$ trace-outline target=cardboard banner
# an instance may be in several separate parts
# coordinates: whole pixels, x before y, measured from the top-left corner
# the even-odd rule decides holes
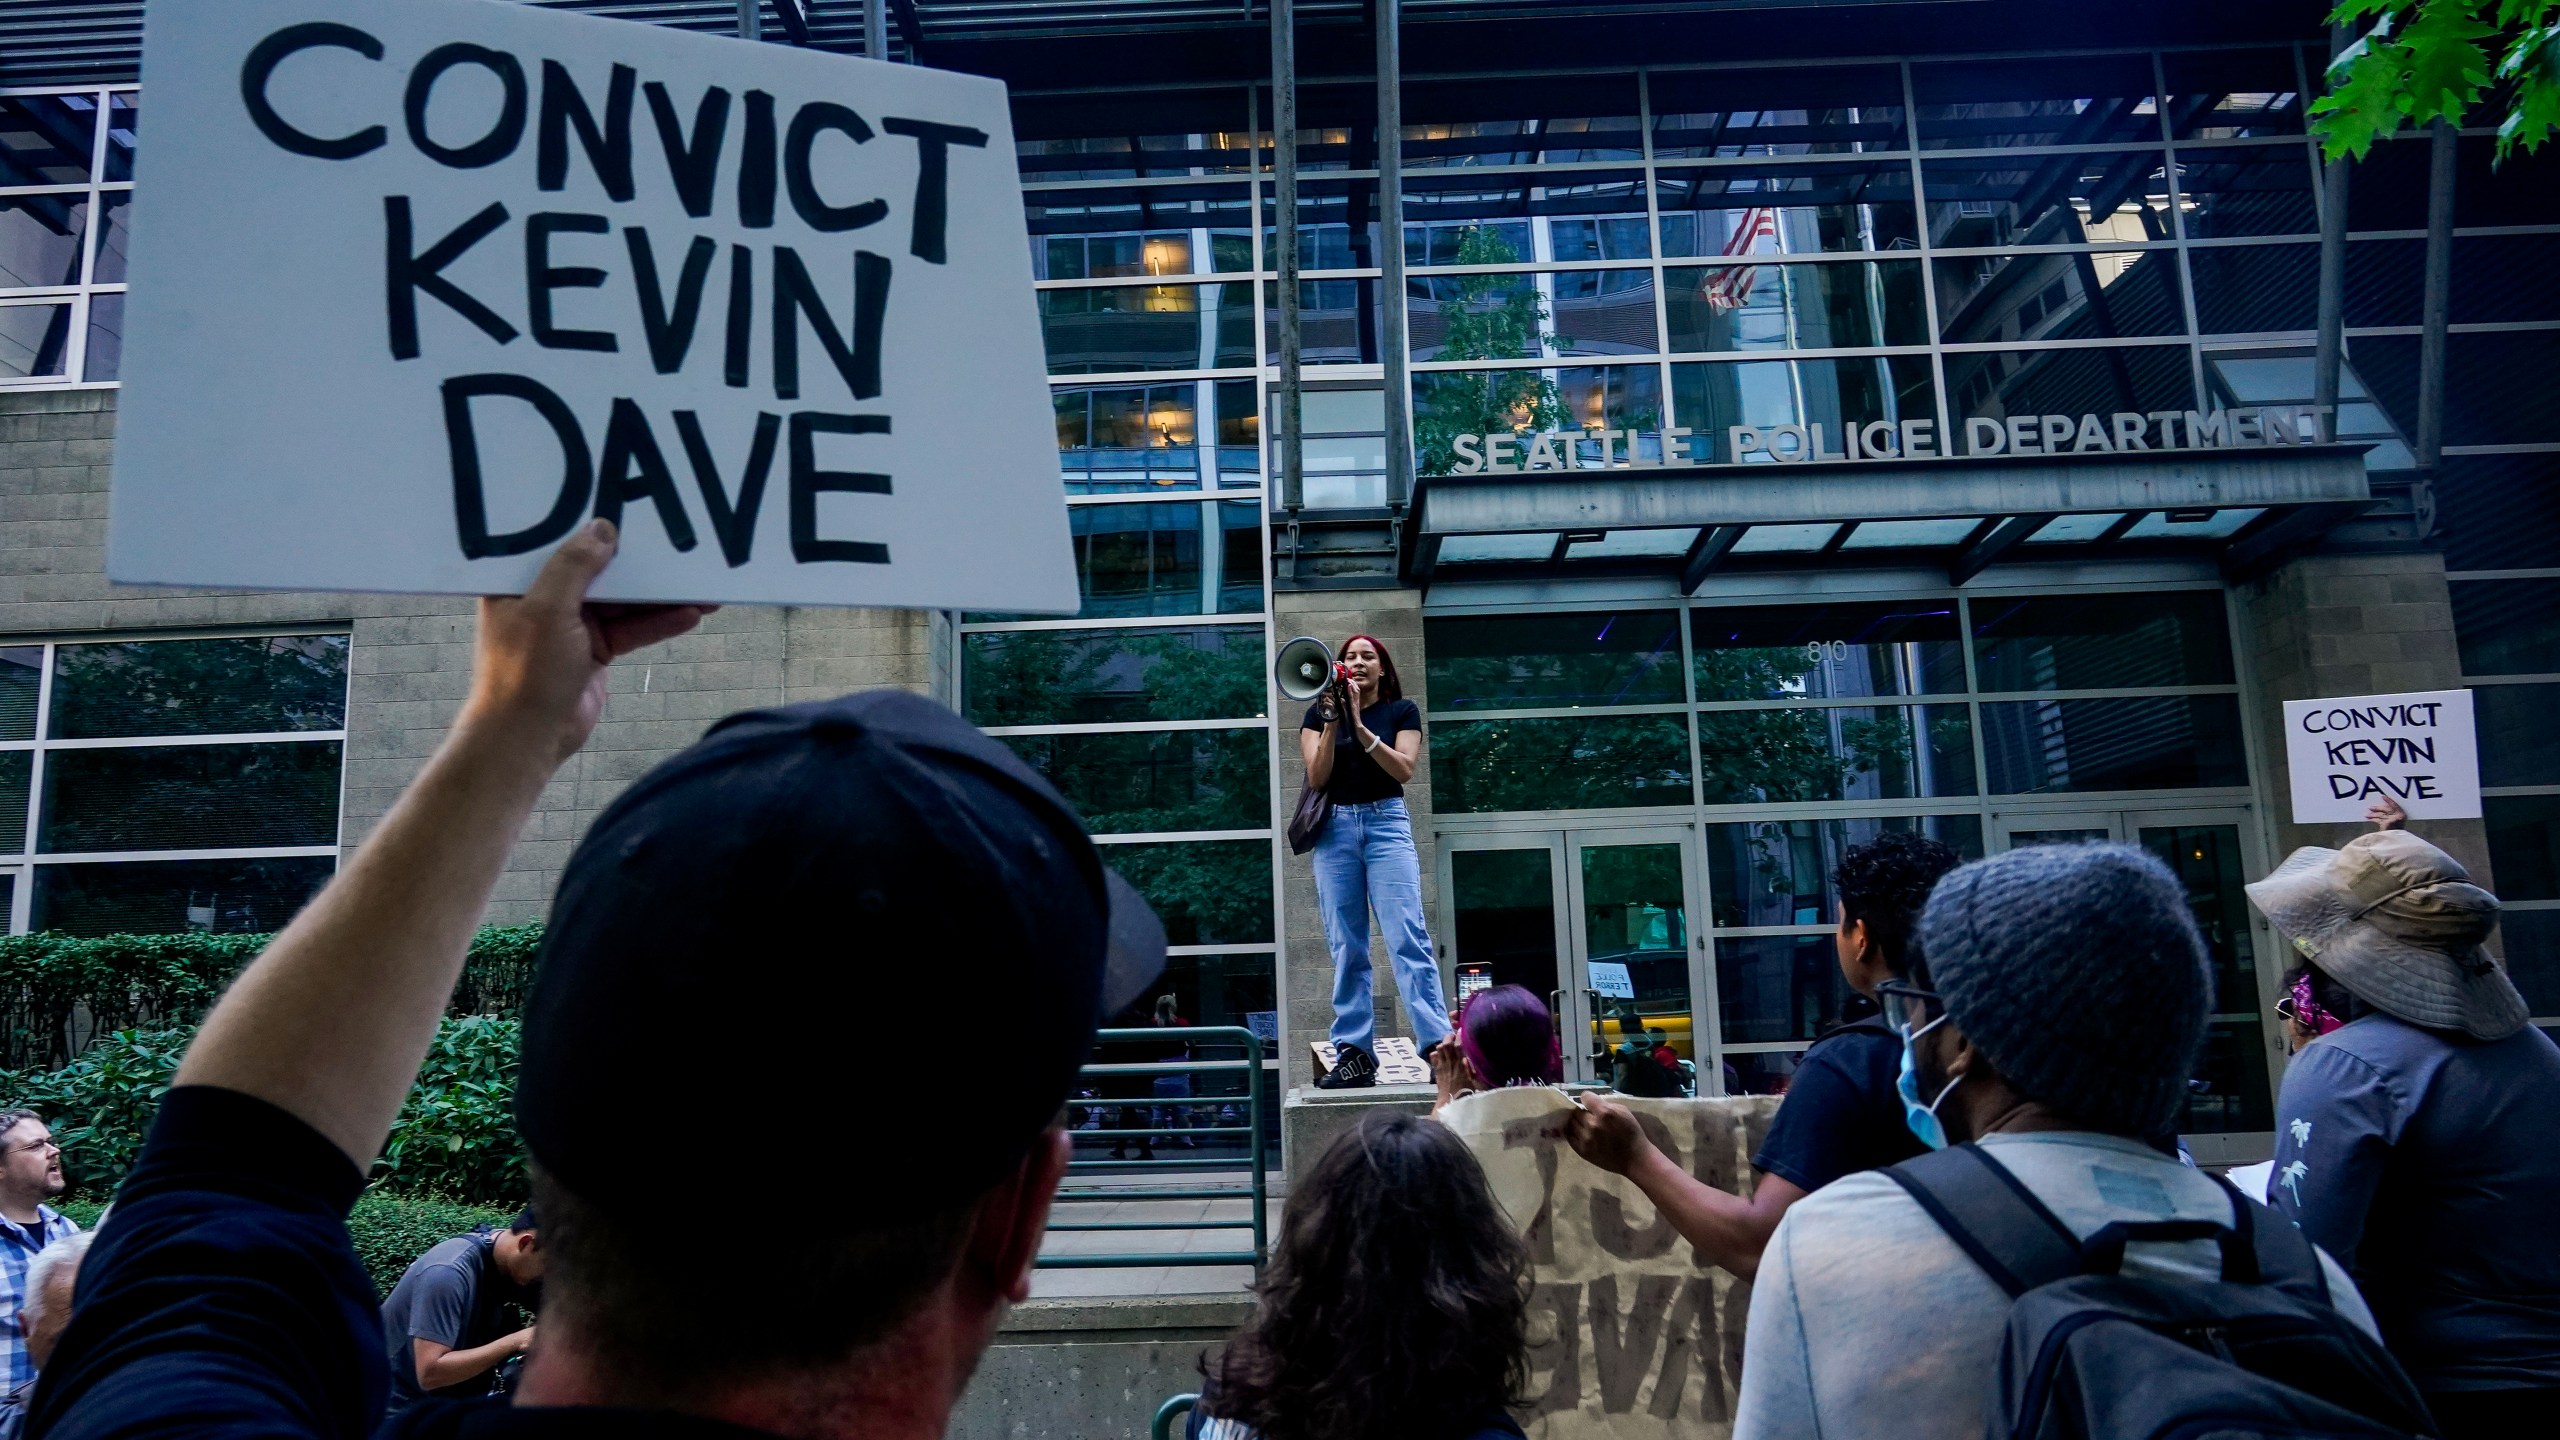
[[[117,582],[447,593],[517,592],[555,543],[592,515],[618,521],[624,548],[594,592],[599,599],[924,606],[1070,613],[1078,604],[1005,87],[999,81],[490,0],[224,0],[154,6],[144,32],[155,134],[138,161],[149,217],[133,248],[107,567]]]
[[[1375,1083],[1381,1085],[1434,1084],[1428,1063],[1421,1059],[1413,1041],[1407,1036],[1381,1036],[1374,1039],[1374,1058],[1378,1067]],[[1338,1048],[1329,1040],[1310,1042],[1310,1049],[1318,1076],[1330,1072],[1338,1058]]]
[[[1469,1145],[1485,1170],[1496,1199],[1520,1228],[1532,1252],[1531,1375],[1522,1422],[1532,1440],[1705,1440],[1730,1435],[1751,1287],[1701,1260],[1634,1184],[1583,1162],[1563,1139],[1573,1102],[1553,1087],[1481,1092],[1445,1107],[1440,1118]],[[1777,1096],[1651,1101],[1612,1096],[1633,1110],[1652,1141],[1684,1169],[1715,1188],[1746,1194],[1753,1175],[1749,1162],[1777,1110]]]
[[[2412,819],[2475,818],[2482,816],[2472,692],[2457,690],[2287,701],[2283,708],[2295,823],[2363,821],[2368,806],[2385,798],[2398,802]]]

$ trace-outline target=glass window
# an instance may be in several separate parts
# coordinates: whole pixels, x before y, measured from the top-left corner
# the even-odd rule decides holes
[[[2113,55],[1915,64],[1911,70],[1920,141],[1923,149],[1980,148],[2156,141],[2161,135],[2151,58],[2146,52]]]
[[[1108,190],[1031,191],[1025,205],[1036,279],[1049,280],[1180,275],[1252,270],[1251,224],[1246,191],[1240,186],[1148,186]]]
[[[1198,488],[1201,482],[1196,383],[1186,381],[1148,386],[1078,387],[1053,389],[1053,409],[1065,482],[1068,494],[1137,493],[1166,488]]]
[[[2168,93],[2167,110],[2175,137],[2182,139],[2224,139],[2301,134],[2304,129],[2304,106],[2294,52],[2289,48],[2169,51],[2161,55]]]
[[[1689,739],[1685,722],[1677,715],[1432,722],[1428,749],[1436,808],[1446,813],[1615,808],[1690,804]]]
[[[1018,162],[1024,182],[1059,181],[1242,172],[1249,166],[1252,141],[1247,125],[1246,95],[1241,88],[1198,91],[1122,90],[1064,95],[1015,96],[1012,106]]]
[[[1407,185],[1403,202],[1408,263],[1412,265],[1488,264],[1586,258],[1574,253],[1555,254],[1553,224],[1566,221],[1565,242],[1574,249],[1586,249],[1598,235],[1609,234],[1616,246],[1640,245],[1648,204],[1640,173],[1567,173],[1547,175],[1445,173],[1414,176]]]
[[[40,646],[0,647],[0,741],[33,739],[44,655]]]
[[[2560,320],[2560,235],[2454,236],[2448,314],[2452,324]],[[2423,241],[2370,242],[2396,252],[2371,284],[2396,284],[2407,307],[2405,320],[2359,320],[2351,316],[2349,323],[2418,323],[2417,292],[2406,292],[2405,275],[2423,272]],[[2348,282],[2351,295],[2355,293],[2357,278],[2352,271]]]
[[[278,931],[329,878],[337,862],[328,856],[98,864],[51,864],[34,867],[35,883],[31,929],[80,936],[175,933],[189,931],[256,934]]]
[[[2560,412],[2548,403],[2546,378],[2560,371],[2560,331],[2457,332],[2447,339],[2445,434],[2463,444],[2535,444],[2560,440]]]
[[[1899,148],[1905,144],[1902,83],[1897,67],[1837,65],[1805,70],[1747,69],[1704,71],[1653,71],[1649,79],[1656,159],[1738,156],[1750,154],[1823,154]]]
[[[2551,717],[2560,711],[2560,684],[2485,685],[2474,688],[2474,704],[2482,784],[2491,786],[2560,785],[2560,727],[2551,723]]]
[[[1677,611],[1575,612],[1425,619],[1424,631],[1428,660],[1428,691],[1434,712],[1680,703],[1684,699]]]
[[[2248,879],[2238,826],[2226,824],[2139,827],[2135,841],[2162,861],[2179,879],[2188,896],[2199,934],[2203,937],[2215,985],[2214,1014],[2255,1014],[2261,1006],[2255,977],[2253,932],[2244,887]]]
[[[1262,635],[1252,628],[1195,626],[1174,628],[976,632],[965,635],[963,670],[966,718],[981,727],[1261,717],[1265,712],[1266,688]]]
[[[1374,86],[1370,84],[1302,84],[1299,88],[1297,145],[1301,172],[1375,168],[1377,130]],[[1275,114],[1273,97],[1267,87],[1258,87],[1258,113],[1266,125]],[[1259,162],[1267,169],[1273,161],[1268,135]]]
[[[1647,364],[1602,366],[1423,372],[1414,376],[1414,430],[1418,469],[1425,475],[1450,474],[1457,462],[1452,445],[1458,435],[1516,431],[1522,434],[1593,427],[1650,430],[1660,427],[1662,410],[1658,369]],[[1657,434],[1641,437],[1637,453],[1657,460],[1661,452]],[[1596,440],[1580,443],[1584,455],[1596,462],[1600,448]]]
[[[1203,1026],[1254,1026],[1257,1017],[1269,1023],[1277,1010],[1274,958],[1265,952],[1235,955],[1175,955],[1166,957],[1164,971],[1124,1016],[1127,1027],[1143,1025],[1151,1018],[1155,997],[1171,993],[1176,999],[1176,1013],[1188,1023]],[[1244,1078],[1241,1074],[1211,1072],[1190,1077],[1202,1095],[1244,1094]],[[1204,1058],[1220,1058],[1235,1052],[1223,1048],[1204,1053]],[[1224,1126],[1244,1123],[1239,1118],[1222,1117],[1212,1123]]]
[[[1633,75],[1614,76],[1546,76],[1531,84],[1487,84],[1476,81],[1414,81],[1401,91],[1402,152],[1406,165],[1421,168],[1641,159],[1642,143],[1637,90]]]
[[[1382,312],[1379,302],[1379,282],[1374,278],[1304,281],[1300,282],[1302,360],[1307,364],[1378,363]],[[1277,286],[1264,288],[1265,347],[1274,358],[1281,351]]]
[[[88,307],[87,344],[83,373],[86,381],[97,382],[117,379],[120,369],[120,354],[125,298],[122,292],[92,294]]]
[[[1262,607],[1259,507],[1247,502],[1220,505],[1220,522],[1210,533],[1218,540],[1220,553],[1204,570],[1201,506],[1195,503],[1071,505],[1068,516],[1084,603],[1078,618],[1259,612]],[[972,613],[972,621],[995,621],[1014,617]]]
[[[2524,997],[2530,1012],[2538,1016],[2560,1015],[2560,910],[2508,910],[2502,914],[2500,927],[2508,973]]]
[[[2260,1022],[2255,1019],[2209,1024],[2189,1087],[2189,1092],[2176,1129],[2182,1134],[2270,1131],[2274,1125],[2272,1094],[2266,1068],[2266,1044]]]
[[[1255,359],[1250,324],[1254,287],[1247,282],[1218,285],[1168,285],[1041,290],[1040,307],[1049,371],[1054,374],[1240,367],[1253,365]],[[1214,326],[1203,323],[1214,314]]]
[[[2070,793],[2197,787],[2235,787],[2247,784],[2237,697],[2229,694],[1989,703],[1981,706],[1984,746],[1993,794]]]
[[[133,156],[138,136],[138,96],[129,90],[111,93],[109,104],[105,181],[114,182],[130,182],[133,178]]]
[[[2172,238],[2170,188],[2162,154],[2154,150],[2050,156],[1989,156],[1928,161],[1923,172],[1927,218],[1933,241],[1939,248],[2166,241]]]
[[[339,742],[55,749],[47,755],[39,850],[56,853],[329,845],[336,840],[341,759]]]
[[[1375,182],[1311,178],[1301,182],[1298,219],[1298,246],[1301,269],[1308,272],[1368,268],[1378,265]],[[1276,270],[1276,198],[1266,188],[1261,201],[1264,227],[1264,269]],[[1526,222],[1516,222],[1515,259],[1529,255]],[[1408,264],[1452,262],[1424,260],[1424,251],[1412,243],[1413,226],[1408,225]]]
[[[102,218],[98,230],[96,250],[91,279],[93,283],[121,283],[126,280],[127,255],[132,239],[131,191],[109,191],[101,194]]]
[[[66,375],[72,308],[69,304],[31,304],[0,307],[0,379],[61,377]]]
[[[2483,801],[2486,828],[2497,892],[2506,901],[2560,900],[2560,795],[2486,796]]]
[[[2233,684],[2234,670],[2222,596],[2217,590],[1983,598],[1973,603],[1975,657],[1980,688],[1988,692]]]
[[[2462,670],[2469,675],[2560,673],[2560,577],[2452,582],[2450,589]]]
[[[1095,833],[1151,833],[1262,828],[1270,824],[1270,732],[1257,727],[1232,730],[1182,730],[1069,735],[1008,736],[1004,742],[1061,792]]]
[[[1962,859],[1979,859],[1983,852],[1982,824],[1976,815],[1765,821],[1705,826],[1707,862],[1713,924],[1719,928],[1837,924],[1837,897],[1832,877],[1846,852],[1887,832],[1920,833],[1950,846]]]
[[[1652,273],[1648,270],[1623,269],[1540,273],[1419,276],[1407,280],[1408,327],[1414,360],[1470,360],[1595,355],[1651,354],[1658,350]]]
[[[1955,797],[1976,793],[1970,719],[1965,706],[1847,707],[1702,712],[1698,718],[1702,793],[1706,804],[1730,804]]]
[[[1164,925],[1168,944],[1181,945],[1264,944],[1273,941],[1272,845],[1264,840],[1179,841],[1101,846],[1102,859],[1143,895]]]
[[[1961,693],[1966,686],[1953,600],[1920,601],[1769,607],[1696,608],[1690,612],[1698,698],[1702,701],[1809,699]]]
[[[1833,940],[1827,935],[1719,937],[1714,940],[1722,1037],[1725,1044],[1810,1040],[1843,1022],[1849,990],[1842,975]]]
[[[2317,245],[2303,244],[2202,247],[2189,252],[2199,324],[2206,335],[2310,330],[2316,321]]]
[[[1730,426],[1822,425],[1820,449],[1829,455],[1841,452],[1845,427],[1914,420],[1936,421],[1931,361],[1924,355],[1890,356],[1712,364],[1682,364],[1671,366],[1677,422],[1696,431],[1689,441],[1693,454],[1719,462],[1775,459],[1765,451],[1738,458],[1727,453]]]
[[[0,289],[76,286],[80,281],[83,236],[89,207],[87,192],[0,195]]]
[[[1971,343],[2181,335],[2187,332],[2175,251],[2154,250],[2123,252],[2081,252],[1959,257],[1934,262],[1942,336],[1950,342]]]
[[[342,634],[64,645],[56,650],[57,669],[49,734],[52,739],[338,730],[345,727],[348,636]]]
[[[1906,249],[1919,243],[1907,160],[1869,162],[1809,161],[1666,170],[1661,174],[1659,204],[1663,254],[1668,257]]]
[[[15,854],[25,849],[25,832],[32,764],[32,752],[28,750],[0,751],[0,852]]]
[[[19,186],[81,184],[90,180],[98,107],[94,92],[72,94],[0,96],[0,185]]]
[[[1449,859],[1454,895],[1450,915],[1457,961],[1470,970],[1483,965],[1492,984],[1518,984],[1541,996],[1558,989],[1559,979],[1552,855],[1546,848],[1468,850],[1452,848]]]
[[[2192,407],[2196,403],[2189,348],[2184,343],[2025,351],[1978,351],[1947,354],[1945,364],[1960,436],[1964,416],[2003,419],[2010,415],[2110,413]]]
[[[1926,344],[1928,336],[1917,261],[1856,261],[1802,264],[1753,264],[1669,268],[1663,272],[1671,350],[1712,352],[1839,348]]]
[[[1659,371],[1653,364],[1561,367],[1553,372],[1557,398],[1566,428],[1589,427],[1648,430],[1661,426],[1663,411]],[[1659,436],[1639,437],[1638,453],[1651,460],[1659,457]],[[1596,460],[1596,444],[1586,445],[1583,453]]]
[[[2188,238],[2223,238],[2284,235],[2317,235],[2318,224],[2308,152],[2300,142],[2272,147],[2182,149],[2179,154],[2182,221]]]

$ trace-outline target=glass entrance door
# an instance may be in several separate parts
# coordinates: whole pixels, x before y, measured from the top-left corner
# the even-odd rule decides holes
[[[1637,1095],[1695,1095],[1704,1031],[1698,1008],[1704,941],[1696,931],[1694,832],[1684,828],[1567,832],[1567,847],[1572,857],[1573,962],[1578,974],[1577,1012],[1570,1033],[1584,1037],[1584,1044],[1567,1047],[1567,1073]]]
[[[2260,956],[2272,956],[2264,929],[2247,902],[2243,885],[2266,870],[2249,812],[2240,806],[2191,809],[2134,809],[2080,812],[2019,812],[1994,816],[1997,847],[2112,840],[2137,845],[2158,857],[2180,878],[2207,946],[2215,992],[2205,1048],[2198,1061],[2179,1131],[2201,1163],[2236,1163],[2265,1158],[2271,1146],[2272,1114],[2268,1051],[2279,1042],[2265,1020],[2275,976],[2266,972]]]
[[[1564,920],[1568,910],[1562,836],[1550,832],[1485,838],[1441,838],[1442,893],[1449,897],[1449,950],[1455,978],[1450,992],[1452,1009],[1477,990],[1501,984],[1517,984],[1546,999],[1556,1016],[1567,1016],[1570,944]]]

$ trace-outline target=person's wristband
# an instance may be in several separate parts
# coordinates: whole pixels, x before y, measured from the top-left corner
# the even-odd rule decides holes
[[[1373,735],[1364,742],[1364,753],[1372,753],[1380,747],[1381,742]]]

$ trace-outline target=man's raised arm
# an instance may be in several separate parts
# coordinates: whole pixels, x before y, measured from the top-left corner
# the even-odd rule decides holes
[[[606,666],[618,656],[691,630],[708,607],[588,605],[584,595],[616,551],[614,527],[598,519],[560,546],[522,597],[482,600],[471,693],[445,741],[346,867],[246,969],[205,1020],[175,1079],[179,1086],[217,1086],[266,1100],[313,1126],[365,1172],[378,1153],[426,1054],[496,880],[545,783],[589,735],[603,708]]]

